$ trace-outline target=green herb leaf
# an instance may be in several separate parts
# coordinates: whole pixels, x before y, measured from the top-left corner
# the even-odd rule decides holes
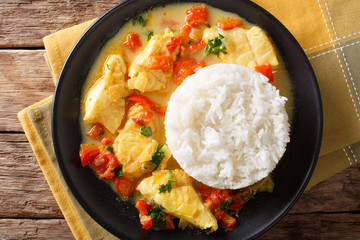
[[[169,178],[168,182],[165,184],[167,185],[161,184],[159,188],[159,193],[165,193],[166,191],[170,192],[172,188],[171,184],[175,182],[176,182],[176,181],[173,176],[172,170],[168,170],[169,172],[170,177]]]
[[[147,41],[149,41],[153,35],[154,34],[153,31],[150,30],[146,32],[147,37]]]
[[[115,175],[116,178],[118,179],[122,177],[123,175],[123,166],[121,163],[119,166],[115,167],[113,171]]]
[[[138,25],[145,26],[148,20],[149,19],[145,19],[140,15],[137,16],[132,19],[132,24],[135,25],[140,24]]]
[[[164,159],[165,155],[164,151],[162,151],[162,147],[164,146],[159,144],[157,147],[157,148],[154,153],[153,152],[152,159],[149,161],[155,164],[156,165],[155,169],[152,170],[156,170],[160,164],[163,159]]]
[[[236,213],[236,211],[228,208],[229,207],[234,204],[234,199],[230,198],[228,198],[224,201],[226,202],[222,202],[220,198],[220,204],[218,208],[219,209],[220,209],[229,214],[232,215]]]
[[[131,97],[130,96],[123,96],[122,99],[126,99]]]
[[[148,210],[148,213],[152,221],[152,229],[156,231],[158,231],[162,230],[165,226],[167,222],[166,217],[166,213],[161,210],[159,206],[152,206],[151,209]]]
[[[209,40],[205,49],[205,57],[212,53],[219,57],[220,52],[227,54],[225,44],[224,46],[223,40],[224,36],[220,34],[219,35],[219,36],[213,39],[211,39]]]
[[[151,127],[143,126],[142,128],[141,126],[140,132],[141,134],[147,137],[148,137],[152,136],[152,132]]]
[[[97,135],[104,135],[105,132],[102,132]]]
[[[108,64],[106,64],[107,69],[110,70],[110,65]]]
[[[106,146],[105,149],[105,151],[110,151],[111,153],[115,153],[113,151],[113,147],[111,146]]]

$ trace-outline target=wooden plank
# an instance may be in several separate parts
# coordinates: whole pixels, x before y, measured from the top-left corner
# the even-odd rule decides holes
[[[36,159],[24,134],[0,134],[0,183],[0,206],[0,218],[61,218],[63,217],[38,164]]]
[[[54,87],[50,73],[44,58],[45,50],[0,50],[0,103],[0,132],[9,131],[22,131],[22,128],[17,118],[17,113],[24,108],[53,94],[55,88]]]
[[[356,239],[360,234],[360,214],[342,213],[339,214],[289,214],[271,229],[258,238],[262,240],[271,239]],[[73,239],[73,236],[64,219],[43,219],[39,220],[29,219],[0,219],[0,234],[3,239],[36,239],[40,240],[45,239]]]
[[[49,0],[43,1],[21,0],[2,0],[0,3],[0,48],[31,47],[43,47],[42,37],[62,29],[100,16],[121,1],[117,0],[99,0],[95,1],[79,0],[75,1],[61,0],[57,1]]]
[[[22,239],[35,239],[39,240],[58,239],[74,239],[74,238],[65,220],[63,219],[42,219],[38,220],[30,219],[0,219],[0,233],[1,239],[13,240]]]
[[[316,185],[307,191],[306,190],[291,211],[291,213],[327,212],[360,212],[360,164],[356,164],[336,174],[330,178]]]
[[[337,214],[288,214],[283,219],[267,232],[257,239],[259,240],[274,239],[350,239],[358,239],[360,235],[360,214],[342,213]]]

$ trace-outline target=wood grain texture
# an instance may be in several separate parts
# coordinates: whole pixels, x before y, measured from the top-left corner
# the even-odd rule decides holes
[[[282,219],[278,224],[258,238],[262,240],[273,239],[312,239],[339,239],[348,240],[356,239],[356,236],[360,236],[360,214],[342,213],[340,214],[326,214],[322,215],[316,214],[307,214],[301,215],[293,214],[289,214]],[[73,236],[67,225],[65,220],[61,219],[43,219],[39,220],[31,219],[0,219],[0,231],[2,234],[2,239],[36,239],[41,240],[46,239],[73,239]]]
[[[114,6],[123,1],[119,0],[99,0],[95,1],[79,0],[75,1],[65,0],[56,1],[52,0],[35,1],[31,0],[1,0],[0,5],[0,48],[43,47],[42,37],[55,32],[59,30],[100,16]]]
[[[24,134],[0,134],[0,207],[0,218],[63,218],[60,210],[51,192],[28,142]],[[1,240],[1,231],[0,238]]]
[[[342,213],[336,214],[288,214],[277,224],[267,232],[258,238],[259,240],[274,239],[300,239],[302,240],[307,239],[311,240],[320,239],[347,239],[351,240],[356,239],[360,236],[360,214]]]
[[[53,84],[50,72],[44,58],[45,50],[0,50],[0,103],[0,132],[11,131],[23,131],[21,126],[17,118],[17,113],[24,108],[53,94],[55,88]]]
[[[64,239],[69,240],[74,238],[65,220],[63,219],[40,219],[42,220],[34,219],[0,219],[0,232],[1,234],[0,239],[8,240],[31,239],[41,240],[58,239]]]

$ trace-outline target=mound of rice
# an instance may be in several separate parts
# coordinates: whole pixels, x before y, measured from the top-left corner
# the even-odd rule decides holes
[[[167,143],[173,155],[185,172],[200,182],[213,187],[224,189],[236,189],[248,186],[264,178],[273,170],[285,151],[287,142],[290,142],[288,117],[285,108],[286,98],[279,95],[279,91],[269,83],[267,78],[251,69],[238,65],[221,63],[206,67],[198,71],[193,75],[186,78],[173,94],[169,102],[165,118],[165,124]]]

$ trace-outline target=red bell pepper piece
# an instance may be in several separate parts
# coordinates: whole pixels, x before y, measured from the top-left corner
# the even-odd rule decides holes
[[[180,58],[175,62],[174,73],[174,77],[173,79],[175,84],[180,85],[185,79],[187,77],[193,74],[199,69],[205,66],[205,64],[202,60],[198,63],[195,59],[189,58]]]
[[[150,57],[149,64],[148,66],[150,70],[170,70],[172,67],[172,63],[171,58],[170,56],[160,55],[153,55],[151,56]]]
[[[227,18],[229,19],[218,21],[217,23],[217,27],[220,29],[225,30],[229,30],[238,27],[242,25],[242,21],[238,18]]]
[[[187,23],[192,24],[207,23],[208,19],[208,10],[206,6],[202,5],[200,6],[195,6],[191,8],[186,10],[185,13],[186,13],[185,20]]]
[[[167,42],[165,46],[167,50],[169,53],[169,55],[173,55],[172,54],[176,49],[179,45],[181,40],[181,36],[177,37],[171,37]]]
[[[189,52],[188,50],[189,54],[190,54],[195,51],[199,50],[200,48],[205,46],[206,45],[204,41],[202,40],[191,44],[190,44],[189,48]]]
[[[137,103],[143,106],[145,109],[146,110],[150,109],[160,114],[165,114],[166,112],[166,108],[154,103],[148,98],[140,94],[134,93],[133,93],[129,96],[130,97],[125,99],[128,101],[130,101],[134,103]]]
[[[272,65],[270,64],[267,64],[265,65],[256,66],[255,68],[255,71],[260,73],[262,74],[269,79],[269,82],[273,82],[274,80],[272,72]]]
[[[109,151],[104,151],[98,155],[90,164],[90,165],[93,169],[98,175],[100,179],[113,179],[115,175],[114,172],[114,168],[120,165],[118,159]]]
[[[142,45],[139,35],[135,33],[129,33],[126,38],[123,44],[123,45],[129,49],[134,52],[138,49],[137,48],[141,47]]]
[[[87,136],[92,139],[99,141],[101,141],[103,138],[104,132],[105,134],[105,129],[103,125],[99,123],[95,123],[89,130],[87,133]]]
[[[129,197],[133,191],[134,190],[134,186],[132,182],[127,177],[123,176],[119,178],[117,178],[115,179],[114,184],[116,190],[121,196],[125,197]]]
[[[100,154],[100,150],[99,149],[96,145],[88,144],[82,144],[80,150],[80,155],[81,163],[83,167],[88,165],[89,164]]]

